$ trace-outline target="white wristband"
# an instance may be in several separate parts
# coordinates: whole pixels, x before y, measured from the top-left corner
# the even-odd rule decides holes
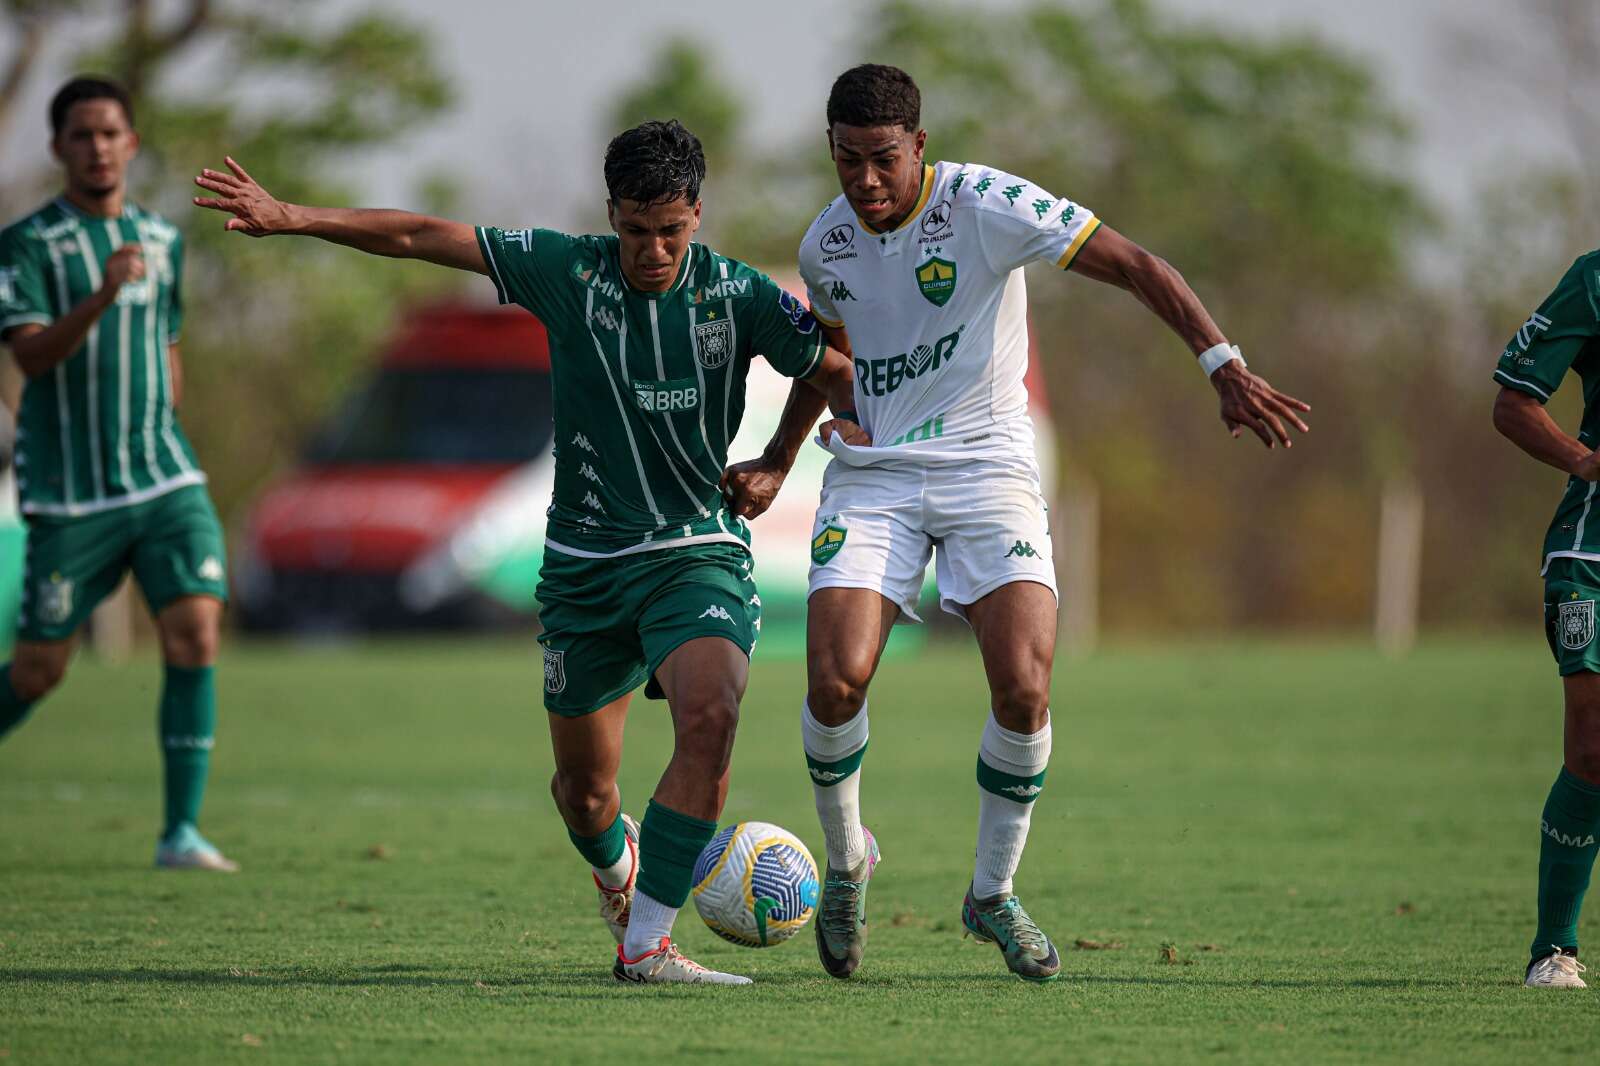
[[[1200,367],[1208,378],[1212,376],[1216,370],[1226,363],[1237,359],[1243,367],[1246,364],[1239,349],[1223,341],[1201,353],[1198,358]]]

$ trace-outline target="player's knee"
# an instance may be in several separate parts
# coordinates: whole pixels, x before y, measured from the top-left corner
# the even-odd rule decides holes
[[[992,694],[994,714],[1001,726],[1007,729],[1027,734],[1037,733],[1047,724],[1049,717],[1049,689],[1047,679],[1016,679],[996,687]]]
[[[808,705],[813,715],[822,725],[832,726],[841,725],[854,717],[865,703],[873,664],[863,656],[858,659],[830,660],[814,671],[808,690]]]
[[[612,783],[587,774],[564,774],[559,771],[552,776],[551,791],[557,807],[569,824],[580,830],[584,827],[599,823],[615,790]]]
[[[719,775],[727,766],[731,757],[739,716],[738,700],[728,693],[696,700],[678,713],[677,737],[676,741],[679,751],[689,755],[711,772]]]
[[[20,657],[11,664],[10,679],[13,690],[20,699],[31,703],[41,699],[61,683],[66,671],[67,661],[65,656],[38,656],[24,658]]]
[[[163,656],[167,663],[184,668],[195,669],[211,665],[215,660],[219,642],[217,627],[200,622],[169,627],[162,635]]]

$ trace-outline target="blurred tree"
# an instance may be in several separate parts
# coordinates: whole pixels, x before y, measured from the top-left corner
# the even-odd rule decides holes
[[[621,95],[609,113],[613,134],[647,120],[678,119],[701,140],[711,171],[735,160],[743,112],[733,88],[717,77],[701,48],[688,38],[676,38],[665,43],[655,56],[653,67],[640,82]]]
[[[402,304],[455,283],[446,271],[360,256],[320,244],[245,240],[222,231],[222,220],[190,207],[191,175],[231,153],[274,193],[294,201],[360,203],[360,186],[340,179],[338,167],[349,152],[393,142],[448,109],[452,96],[423,31],[390,15],[366,13],[332,24],[307,0],[286,0],[270,5],[224,0],[187,0],[183,3],[3,0],[0,23],[19,42],[0,68],[0,134],[17,125],[16,104],[44,49],[55,39],[98,41],[75,55],[74,69],[110,72],[131,88],[143,148],[134,179],[134,197],[178,223],[189,240],[184,351],[187,382],[184,421],[211,476],[214,494],[225,519],[298,448],[309,426],[368,357]],[[39,142],[5,150],[37,154],[40,175],[0,186],[0,209],[7,218],[24,212],[56,181],[41,122]],[[432,181],[419,195],[436,201],[449,190]]]

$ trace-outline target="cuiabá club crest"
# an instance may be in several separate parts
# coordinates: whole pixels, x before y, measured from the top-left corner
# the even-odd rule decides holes
[[[916,279],[922,295],[936,306],[942,307],[949,301],[954,292],[957,281],[957,268],[954,262],[938,257],[932,257],[916,269]]]

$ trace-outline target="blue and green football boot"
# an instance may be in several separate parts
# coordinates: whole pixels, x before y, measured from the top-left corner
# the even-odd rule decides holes
[[[1060,970],[1060,961],[1057,949],[1033,921],[1015,896],[985,900],[976,899],[970,886],[962,908],[962,921],[966,931],[979,941],[997,944],[1010,970],[1025,981],[1044,982],[1056,979]]]

